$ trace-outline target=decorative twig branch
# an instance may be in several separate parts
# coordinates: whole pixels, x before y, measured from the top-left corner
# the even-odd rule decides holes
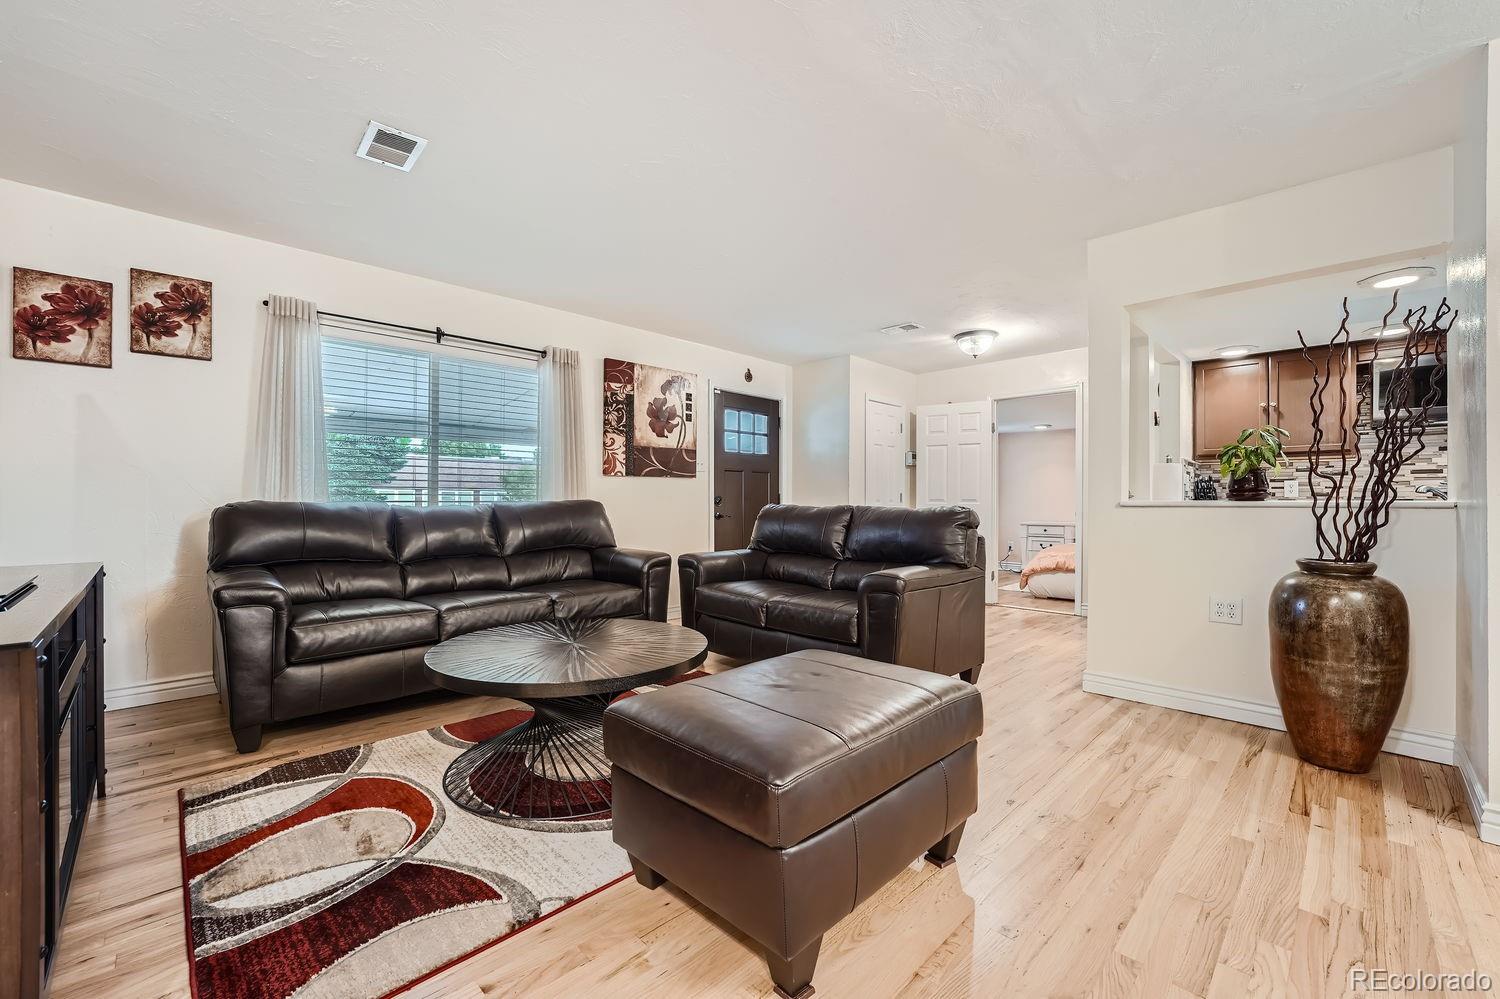
[[[1352,421],[1348,383],[1351,365],[1357,361],[1349,327],[1348,298],[1343,301],[1343,317],[1321,361],[1315,359],[1300,329],[1297,334],[1304,359],[1312,370],[1313,389],[1309,400],[1312,420],[1308,475],[1319,560],[1365,563],[1377,544],[1398,494],[1397,482],[1400,471],[1425,451],[1425,437],[1446,371],[1446,338],[1458,314],[1444,299],[1430,315],[1426,306],[1407,311],[1403,322],[1406,332],[1399,359],[1391,370],[1366,464],[1364,450],[1355,422],[1370,398],[1377,375],[1373,362],[1369,381],[1356,387]],[[1338,383],[1338,469],[1325,462],[1325,444],[1332,436],[1323,425],[1328,412],[1324,395],[1335,378]],[[1415,372],[1425,354],[1433,356],[1431,379],[1419,399]],[[1384,330],[1399,307],[1399,292],[1381,322]],[[1369,469],[1363,477],[1358,474],[1363,466]]]

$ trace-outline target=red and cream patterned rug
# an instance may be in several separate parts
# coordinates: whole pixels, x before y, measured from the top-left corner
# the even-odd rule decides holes
[[[524,707],[285,763],[259,772],[195,785],[179,791],[184,899],[192,990],[197,999],[373,999],[397,994],[446,967],[622,879],[629,871],[628,857],[611,840],[609,818],[503,824],[464,811],[445,799],[441,782],[446,767],[463,750],[527,719]],[[556,793],[589,793],[558,785]]]

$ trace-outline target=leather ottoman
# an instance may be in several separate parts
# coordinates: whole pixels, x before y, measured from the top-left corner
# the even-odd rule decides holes
[[[977,806],[976,741],[983,727],[981,698],[976,687],[952,677],[833,652],[800,651],[619,701],[604,714],[604,742],[612,767],[614,841],[629,853],[637,879],[649,889],[669,880],[765,947],[778,995],[803,999],[813,993],[811,982],[823,934],[920,855],[941,866],[952,863],[965,822]]]

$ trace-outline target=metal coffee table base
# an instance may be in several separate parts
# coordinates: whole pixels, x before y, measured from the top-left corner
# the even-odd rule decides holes
[[[467,811],[503,822],[529,823],[552,820],[575,820],[606,816],[611,808],[610,763],[602,748],[602,722],[604,711],[617,693],[573,697],[523,700],[534,712],[533,718],[463,752],[446,770],[442,784],[449,799]]]

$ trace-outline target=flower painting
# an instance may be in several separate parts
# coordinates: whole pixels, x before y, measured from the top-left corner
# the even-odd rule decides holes
[[[130,345],[132,352],[206,360],[212,359],[212,284],[207,281],[131,268]]]
[[[603,438],[603,473],[611,476],[696,477],[697,426],[695,419],[696,375],[607,357],[604,361]]]
[[[13,271],[13,358],[49,361],[109,368],[112,363],[112,283],[16,267]]]

